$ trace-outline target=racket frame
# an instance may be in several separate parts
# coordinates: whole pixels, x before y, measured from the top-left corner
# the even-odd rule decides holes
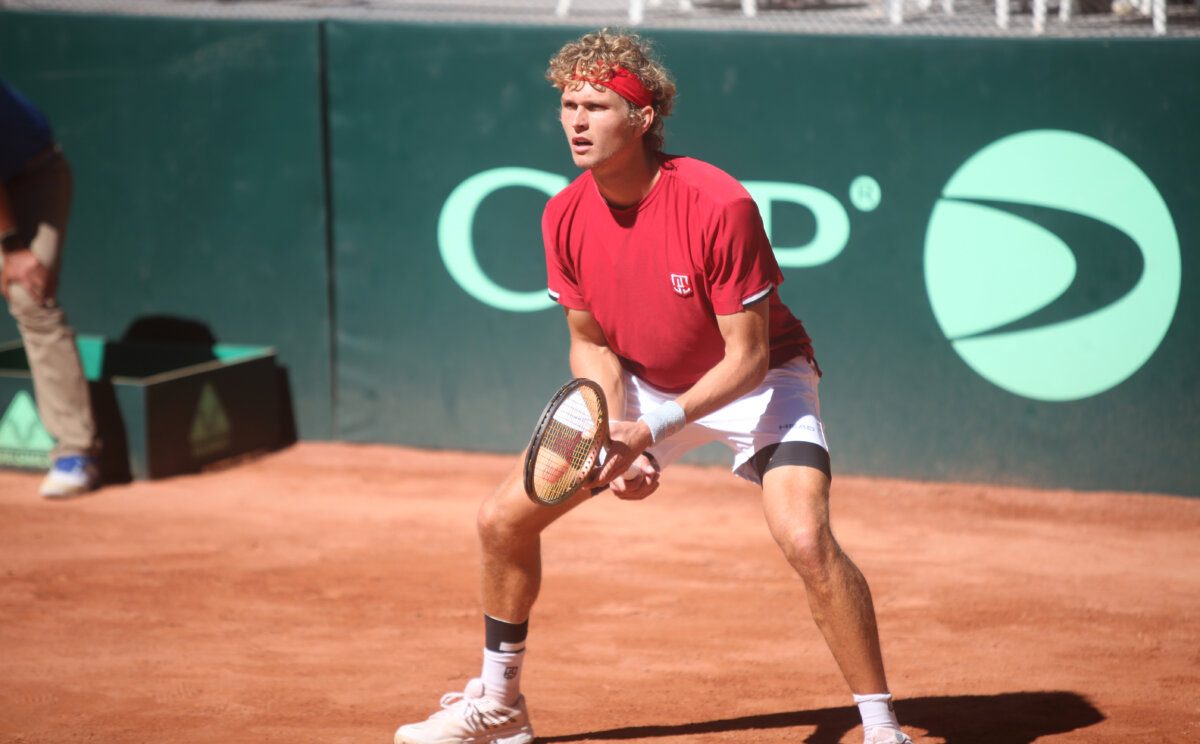
[[[526,451],[523,470],[525,492],[532,501],[543,506],[554,506],[565,502],[577,493],[593,471],[600,452],[607,447],[609,440],[609,422],[606,396],[599,384],[587,378],[574,378],[562,386],[550,399],[538,420]],[[585,387],[596,392],[600,410],[600,423],[593,446],[595,451],[588,475],[583,478],[577,486],[554,501],[547,501],[537,497],[534,483],[536,457],[541,440],[554,414],[565,399],[578,390]]]

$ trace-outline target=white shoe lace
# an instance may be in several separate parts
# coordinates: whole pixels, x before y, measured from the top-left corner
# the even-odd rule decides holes
[[[476,729],[493,728],[507,723],[514,718],[510,711],[499,703],[483,696],[481,690],[473,690],[469,684],[466,691],[446,693],[440,699],[441,710],[432,715],[431,719],[457,718],[466,722]]]
[[[889,726],[873,728],[866,733],[864,744],[902,744],[904,743],[911,744],[911,740],[907,735],[900,731]]]

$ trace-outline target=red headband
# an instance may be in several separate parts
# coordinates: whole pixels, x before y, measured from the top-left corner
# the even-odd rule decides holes
[[[605,87],[615,92],[623,98],[640,108],[651,105],[654,97],[637,76],[621,66],[613,64],[608,67],[611,76],[607,79],[601,79],[597,77],[585,77],[577,72],[573,75],[573,79],[578,80]]]

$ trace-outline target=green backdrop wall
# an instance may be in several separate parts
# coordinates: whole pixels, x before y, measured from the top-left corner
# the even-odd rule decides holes
[[[858,38],[664,32],[652,34],[681,86],[677,109],[667,126],[668,150],[707,159],[742,179],[760,202],[787,279],[780,292],[811,330],[823,369],[822,401],[838,472],[1200,495],[1200,401],[1197,251],[1200,82],[1193,74],[1197,42]],[[89,269],[124,283],[118,297],[69,273],[69,305],[94,313],[86,330],[119,328],[125,317],[166,307],[210,320],[223,340],[276,344],[291,369],[303,436],[502,451],[520,448],[547,394],[568,375],[562,314],[545,303],[538,217],[548,194],[575,176],[556,121],[556,96],[542,78],[546,60],[572,30],[334,22],[281,25],[163,21],[149,25],[173,36],[137,60],[139,80],[160,81],[117,100],[132,116],[46,62],[22,63],[13,81],[36,88],[84,169],[111,174],[80,195],[72,258],[96,251]],[[117,228],[98,203],[121,198],[154,217],[162,199],[186,229],[163,229],[151,240]],[[147,137],[191,167],[169,170],[161,159],[121,182],[131,196],[103,186]],[[10,16],[23,28],[63,24],[64,36],[87,36],[89,24],[149,22]],[[5,22],[0,38],[14,37],[41,60],[53,59]],[[97,52],[69,64],[80,71],[103,61]],[[125,142],[122,159],[105,155],[104,141]],[[16,56],[6,42],[0,52],[6,74]]]
[[[200,324],[221,342],[274,345],[289,373],[297,426],[302,436],[326,438],[332,435],[329,303],[320,70],[320,26],[315,23],[239,22],[0,13],[0,73],[46,111],[75,172],[75,196],[59,297],[78,331],[119,339],[140,317],[167,315]],[[6,315],[0,321],[4,338],[16,338],[15,326]]]
[[[1196,248],[1198,182],[1185,164],[1199,162],[1200,90],[1190,71],[1197,44],[824,38],[655,33],[662,56],[679,76],[679,107],[667,125],[669,150],[708,159],[753,185],[769,218],[776,251],[788,260],[781,294],[810,328],[823,369],[822,402],[837,467],[844,472],[1085,487],[1200,492],[1200,387],[1197,383],[1197,286],[1188,270]],[[537,219],[548,192],[575,175],[555,119],[556,97],[542,78],[546,60],[569,34],[555,29],[435,28],[335,23],[328,28],[337,292],[339,437],[489,449],[519,449],[546,394],[567,376],[564,324],[556,308],[514,312],[495,305],[538,305],[544,281]],[[1016,320],[1060,288],[1017,286],[1048,271],[1061,284],[1079,266],[1078,284],[1047,324],[1082,316],[1129,293],[1170,295],[1171,267],[1141,257],[1138,244],[1104,222],[1107,200],[1139,207],[1140,190],[1092,163],[1112,155],[1121,152],[1156,186],[1172,217],[1180,247],[1145,248],[1174,255],[1183,291],[1169,316],[1113,318],[1099,338],[1094,328],[1044,342],[1018,342],[1002,375],[1019,375],[1025,363],[1047,363],[1042,376],[1070,381],[1083,374],[1051,352],[1062,342],[1103,369],[1145,344],[1138,339],[1162,330],[1156,352],[1119,386],[1077,399],[1047,401],[1001,388],[966,365],[935,317],[931,298],[942,293],[951,332],[957,309]],[[988,145],[1026,131],[1036,160],[1023,162],[1019,140],[967,172],[1007,162],[1013,193],[945,192],[960,209],[999,200],[1013,216],[1040,208],[1020,203],[1022,182],[1041,209],[1024,220],[967,219],[973,235],[956,235],[952,219],[931,231],[933,210],[956,171]],[[987,287],[988,276],[968,275],[958,293],[936,274],[927,287],[927,236],[932,260],[954,269],[955,243],[1001,241],[986,270],[1006,285]],[[1079,217],[1075,199],[1100,200],[1099,217]],[[1056,183],[1061,196],[1038,194],[1038,183]],[[1137,281],[1165,273],[1163,282],[1131,290]]]

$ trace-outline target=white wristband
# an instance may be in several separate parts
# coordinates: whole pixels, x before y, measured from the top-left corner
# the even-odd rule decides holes
[[[650,430],[653,443],[657,443],[681,430],[686,424],[686,414],[680,405],[674,401],[669,401],[640,416],[638,420],[646,423]]]

